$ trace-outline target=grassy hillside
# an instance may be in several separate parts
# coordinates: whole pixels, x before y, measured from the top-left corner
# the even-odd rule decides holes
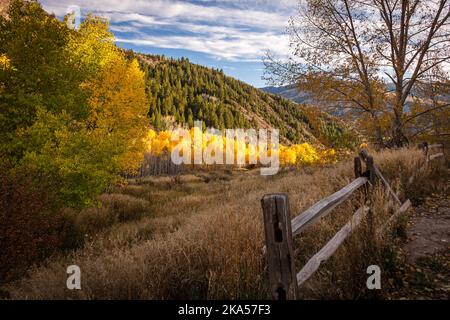
[[[249,85],[225,75],[222,70],[208,68],[191,63],[186,59],[177,60],[156,56],[137,54],[129,52],[130,56],[138,56],[142,68],[146,73],[146,81],[150,104],[149,111],[151,122],[156,129],[163,129],[167,124],[167,119],[192,126],[195,120],[202,120],[205,127],[224,128],[276,128],[280,130],[281,142],[288,144],[293,143],[308,142],[319,145],[338,147],[350,147],[356,143],[356,135],[347,125],[335,118],[316,109],[298,105],[281,97],[264,92]]]

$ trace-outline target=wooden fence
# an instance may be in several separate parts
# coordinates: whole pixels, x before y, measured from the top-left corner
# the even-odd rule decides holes
[[[397,203],[398,208],[390,218],[379,230],[375,230],[371,219],[369,219],[369,228],[376,232],[383,232],[398,216],[407,211],[411,204],[409,199],[402,203],[387,181],[366,150],[362,150],[354,160],[355,180],[330,196],[319,201],[311,207],[291,220],[289,206],[289,200],[287,194],[269,194],[264,196],[261,201],[263,213],[266,243],[264,249],[267,259],[267,267],[271,294],[273,299],[277,300],[294,299],[298,298],[298,290],[318,269],[322,263],[328,260],[345,240],[356,228],[367,214],[371,215],[368,201],[356,211],[348,223],[338,231],[330,241],[320,250],[297,272],[295,264],[293,237],[301,234],[304,230],[332,212],[332,210],[349,198],[353,193],[365,186],[366,196],[379,178],[391,197],[389,205],[393,202]],[[429,145],[423,142],[418,147],[423,150],[425,155],[425,163],[419,170],[423,170],[431,161],[444,156],[444,144]],[[415,174],[407,181],[411,184],[414,179]],[[363,163],[366,167],[363,172]]]

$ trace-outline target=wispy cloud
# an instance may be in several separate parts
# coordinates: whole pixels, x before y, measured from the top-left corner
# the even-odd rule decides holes
[[[83,14],[90,12],[107,17],[111,22],[111,30],[115,32],[118,42],[144,46],[163,48],[184,49],[204,53],[219,59],[223,59],[235,61],[254,61],[259,60],[265,50],[269,49],[282,56],[287,55],[289,48],[288,38],[284,33],[289,16],[294,13],[296,0],[271,1],[267,0],[208,0],[185,1],[163,0],[138,0],[134,1],[116,0],[73,0],[69,1],[59,0],[44,0],[43,4],[45,8],[59,16],[64,15],[68,6],[74,4],[81,7]]]
[[[244,42],[238,37],[232,39],[217,37],[202,38],[187,36],[146,37],[132,38],[128,39],[124,38],[117,38],[116,41],[120,43],[130,43],[141,46],[149,46],[161,48],[168,48],[183,49],[205,53],[215,57],[235,61],[259,61],[267,46],[268,41],[279,42],[279,46],[276,47],[276,52],[284,53],[283,47],[289,47],[285,40],[282,44],[280,36],[263,35],[263,36],[246,37]]]

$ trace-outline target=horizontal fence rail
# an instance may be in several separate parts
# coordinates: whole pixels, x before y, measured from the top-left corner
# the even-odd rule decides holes
[[[296,217],[292,221],[292,232],[294,236],[299,234],[309,226],[313,224],[321,218],[327,215],[337,206],[343,202],[347,199],[357,190],[368,182],[368,179],[364,177],[359,177],[348,185],[343,188],[342,189],[326,198],[321,200],[305,211]]]
[[[300,271],[297,275],[297,283],[299,287],[310,278],[319,268],[321,263],[329,259],[350,234],[352,233],[361,222],[364,216],[369,212],[370,208],[365,206],[357,210],[350,221],[341,229],[337,232],[333,238],[317,253],[310,259]]]
[[[365,216],[369,216],[369,229],[374,235],[383,233],[397,218],[411,207],[411,202],[408,198],[403,204],[383,175],[381,171],[374,163],[373,157],[365,150],[361,150],[358,157],[354,159],[355,180],[331,195],[319,201],[309,208],[292,219],[290,217],[289,203],[287,194],[273,194],[265,195],[261,201],[264,221],[266,244],[263,250],[267,258],[267,267],[271,293],[274,300],[297,299],[299,289],[319,268],[322,263],[328,260],[361,223]],[[324,217],[330,214],[337,207],[363,186],[365,196],[364,205],[357,210],[352,217],[333,237],[325,246],[320,249],[296,274],[293,238],[298,235]],[[394,202],[397,208],[386,223],[377,230],[374,229],[371,209],[369,205],[370,187],[373,187],[377,179],[381,181],[391,199],[387,205],[392,206]],[[445,156],[443,144],[428,145],[427,143],[423,143],[418,146],[425,154],[425,164],[417,170],[416,174],[425,169],[429,162]],[[415,177],[415,174],[409,178],[408,183],[412,183]],[[430,150],[438,150],[432,155]],[[365,163],[365,172],[361,169]]]

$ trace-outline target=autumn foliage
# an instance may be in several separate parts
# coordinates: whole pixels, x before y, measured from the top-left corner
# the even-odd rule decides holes
[[[92,16],[87,17],[78,30],[69,29],[66,24],[47,14],[37,2],[27,2],[16,0],[11,3],[8,12],[9,18],[0,17],[0,136],[2,143],[0,147],[1,163],[12,163],[10,174],[27,173],[38,181],[41,176],[48,176],[49,188],[54,194],[53,201],[61,207],[65,206],[80,209],[87,205],[122,173],[135,170],[143,157],[146,119],[148,108],[143,74],[136,60],[129,60],[124,52],[115,46],[113,36],[108,29],[108,22],[104,19]]]
[[[308,143],[296,144],[288,146],[280,145],[278,149],[273,148],[269,148],[268,154],[278,153],[280,165],[285,166],[310,165],[332,163],[337,160],[337,155],[334,149],[322,149],[315,147]],[[202,154],[207,150],[223,150],[224,154],[222,158],[226,158],[227,146],[232,145],[231,149],[234,153],[234,159],[237,159],[239,153],[245,155],[245,163],[250,165],[250,159],[256,159],[258,163],[262,152],[267,152],[242,141],[234,140],[228,138],[224,136],[210,134],[205,132],[200,133],[202,143],[201,148]],[[191,139],[188,141],[173,139],[171,131],[163,131],[157,132],[153,130],[148,130],[146,139],[147,145],[147,151],[155,156],[170,153],[174,150],[176,146],[182,145],[187,143],[186,148],[191,148],[191,155],[193,158],[194,152],[194,137],[196,128],[191,128],[190,133]]]
[[[38,2],[15,0],[10,3],[6,16],[0,16],[0,178],[1,182],[0,203],[0,283],[11,281],[22,275],[32,264],[41,262],[60,249],[77,247],[80,237],[74,226],[72,211],[76,212],[95,201],[96,197],[117,179],[120,173],[135,170],[143,157],[145,146],[143,140],[146,130],[147,103],[143,73],[136,60],[128,59],[124,52],[115,46],[113,36],[108,29],[108,21],[89,15],[78,30],[72,30],[63,22],[45,12]]]

